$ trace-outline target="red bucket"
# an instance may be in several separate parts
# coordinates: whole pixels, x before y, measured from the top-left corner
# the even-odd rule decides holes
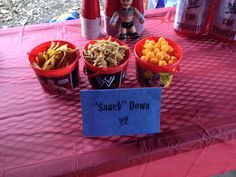
[[[70,56],[74,61],[68,66],[63,68],[52,70],[43,70],[38,68],[33,65],[36,59],[36,56],[41,52],[48,50],[52,41],[51,41],[49,41],[41,44],[32,49],[28,56],[28,58],[29,62],[35,73],[42,87],[46,92],[51,94],[60,93],[65,93],[70,90],[74,89],[78,84],[79,76],[78,66],[78,62],[80,57],[79,51],[75,51],[77,52],[71,54]],[[69,49],[70,48],[75,50],[76,46],[68,42],[64,41],[53,41],[54,43],[60,42],[60,45],[68,44]]]
[[[99,68],[91,64],[86,60],[84,58],[84,64],[85,62],[84,68],[84,72],[87,76],[89,80],[90,83],[94,89],[110,89],[119,88],[122,84],[124,81],[126,76],[126,72],[128,64],[128,60],[130,56],[130,52],[129,48],[126,44],[119,40],[115,38],[112,38],[111,40],[116,42],[123,46],[126,46],[127,48],[126,55],[125,53],[125,58],[122,64],[118,66],[114,67],[104,68]],[[90,41],[85,45],[84,50],[85,52],[88,48],[89,43],[90,44],[94,44],[96,42],[94,41]],[[107,38],[101,38],[104,39],[109,39]],[[97,39],[100,40],[102,39]]]
[[[141,60],[142,52],[146,40],[154,40],[156,43],[159,39],[159,37],[149,37],[141,40],[136,43],[134,50],[136,61],[136,71],[137,79],[141,86],[144,87],[168,87],[170,84],[172,80],[174,74],[179,71],[179,66],[182,59],[182,50],[180,46],[175,42],[169,39],[165,38],[165,39],[173,48],[178,59],[176,62],[165,67],[160,66],[152,64],[150,64]]]

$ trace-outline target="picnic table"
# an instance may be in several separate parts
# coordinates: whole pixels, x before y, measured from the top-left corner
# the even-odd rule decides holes
[[[181,64],[181,71],[175,75],[170,87],[163,89],[161,109],[161,133],[157,134],[130,136],[122,136],[91,138],[84,138],[83,133],[81,111],[80,90],[91,88],[86,77],[83,73],[83,60],[79,61],[80,75],[79,87],[67,95],[50,95],[44,92],[40,85],[27,60],[27,53],[35,46],[43,42],[53,40],[66,40],[78,46],[82,55],[82,48],[88,41],[81,36],[81,28],[80,21],[76,20],[57,23],[43,24],[5,29],[0,30],[0,172],[0,176],[7,177],[84,176],[122,177],[141,176],[152,177],[156,176],[181,177],[186,176],[190,177],[209,176],[225,172],[236,168],[236,70],[236,46],[217,41],[205,35],[199,38],[190,38],[178,35],[173,31],[174,8],[166,8],[153,10],[146,12],[145,30],[142,37],[153,36],[161,36],[169,38],[180,44],[183,50],[183,60]],[[123,88],[139,87],[136,79],[133,49],[136,41],[126,41],[132,52],[128,68],[127,75]]]

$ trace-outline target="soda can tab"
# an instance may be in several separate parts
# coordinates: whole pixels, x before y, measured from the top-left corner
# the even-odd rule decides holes
[[[211,7],[212,0],[177,0],[176,14],[174,23],[174,27],[175,31],[179,34],[191,35],[195,35],[202,34],[205,30],[207,26],[208,18]]]
[[[216,9],[215,14],[210,25],[210,35],[213,36],[213,37],[225,42],[231,42],[235,43],[236,41],[236,0],[219,0]]]

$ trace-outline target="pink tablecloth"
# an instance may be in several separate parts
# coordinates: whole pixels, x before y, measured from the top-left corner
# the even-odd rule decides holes
[[[170,88],[164,89],[161,113],[161,133],[156,135],[91,138],[83,138],[79,89],[90,89],[87,79],[82,73],[82,61],[80,61],[80,87],[69,95],[52,96],[44,93],[27,61],[27,53],[36,45],[45,41],[59,39],[70,41],[79,47],[80,51],[86,42],[81,36],[81,27],[79,21],[70,21],[62,23],[54,23],[0,30],[0,37],[0,176],[9,177],[20,177],[71,176],[95,176],[99,175],[114,176],[165,176],[171,177],[194,176],[209,176],[236,168],[236,91],[236,47],[216,41],[205,36],[198,39],[192,39],[176,35],[173,29],[173,12],[170,8],[160,11],[156,10],[149,13],[146,19],[144,36],[154,35],[168,37],[178,42],[183,48],[184,56],[180,73],[176,75]],[[129,63],[128,74],[124,87],[138,87],[135,77],[134,57]],[[133,51],[134,42],[127,42]],[[121,171],[111,174],[106,174],[121,169]]]

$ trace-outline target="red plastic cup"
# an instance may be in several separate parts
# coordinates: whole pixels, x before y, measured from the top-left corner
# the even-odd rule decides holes
[[[132,7],[138,8],[137,9],[141,12],[139,13],[144,14],[144,7],[143,0],[134,0],[132,3]]]
[[[83,0],[82,3],[82,11],[81,22],[81,26],[82,36],[89,40],[99,38],[101,35],[101,25],[100,6],[100,1],[98,0]]]
[[[41,44],[32,49],[28,56],[28,58],[29,62],[37,77],[41,85],[45,92],[52,94],[62,93],[66,93],[70,90],[74,89],[78,84],[79,78],[78,63],[80,56],[79,51],[77,51],[69,56],[67,57],[72,57],[69,59],[75,60],[68,66],[63,68],[52,70],[43,70],[39,68],[35,67],[34,63],[38,54],[45,51],[50,47],[51,41],[49,41]],[[55,43],[60,42],[60,45],[68,44],[68,48],[69,47],[75,50],[76,46],[68,42],[64,41],[54,41]]]
[[[117,0],[105,0],[105,15],[108,17],[112,17],[115,11],[117,11],[119,6],[119,1]]]
[[[84,64],[85,62],[84,68],[84,72],[87,76],[91,85],[92,85],[92,88],[97,89],[110,89],[119,88],[125,80],[127,67],[128,66],[128,62],[130,55],[130,51],[127,45],[121,41],[115,38],[112,38],[112,41],[116,41],[118,43],[123,46],[126,46],[128,50],[126,51],[125,58],[122,64],[118,66],[114,67],[106,68],[99,68],[91,64],[86,60],[84,58]],[[94,44],[95,42],[93,41],[91,41],[87,43],[84,48],[85,52],[88,48],[89,43],[90,44]],[[104,39],[108,39],[106,38],[101,38]]]
[[[94,19],[99,18],[101,17],[100,12],[100,1],[98,0],[83,0],[82,3],[82,17],[86,19]]]
[[[169,39],[165,38],[168,43],[173,47],[175,52],[178,59],[176,62],[166,67],[163,67],[152,64],[147,63],[142,60],[141,61],[142,52],[146,40],[153,40],[156,42],[158,41],[159,37],[149,37],[141,40],[136,43],[134,50],[136,62],[136,67],[137,79],[141,86],[144,87],[168,87],[170,84],[172,80],[174,74],[179,71],[179,66],[182,59],[182,50],[180,46],[175,42]]]

